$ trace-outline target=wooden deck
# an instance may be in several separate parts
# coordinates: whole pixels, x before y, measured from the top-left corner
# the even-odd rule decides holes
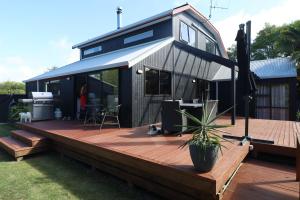
[[[30,124],[21,124],[20,126],[24,129],[41,134],[51,139],[55,148],[59,151],[88,163],[101,170],[108,172],[153,192],[168,198],[185,199],[219,199],[222,194],[224,185],[239,166],[248,153],[249,145],[240,146],[236,140],[232,143],[223,143],[227,148],[223,148],[223,155],[220,154],[216,165],[209,173],[200,173],[194,170],[187,146],[184,148],[178,148],[192,135],[186,134],[181,137],[175,136],[151,136],[147,135],[148,128],[144,127],[129,129],[104,129],[99,133],[99,129],[91,128],[85,128],[76,122],[54,121],[38,122]]]
[[[299,183],[296,179],[295,167],[283,165],[251,159],[247,159],[245,163],[242,165],[229,186],[225,192],[223,200],[251,200],[255,199],[258,200],[262,199],[267,200],[298,200],[300,192]]]
[[[292,121],[267,120],[257,119],[250,119],[249,126],[249,133],[251,137],[257,139],[270,140],[274,141],[274,144],[264,144],[256,142],[257,143],[253,142],[255,154],[261,152],[293,157],[296,157],[297,137],[297,132],[300,132],[300,123]],[[232,134],[236,136],[244,136],[244,124],[245,122],[243,118],[238,118],[236,121],[236,125],[228,128],[223,129],[223,130]],[[224,117],[219,119],[217,123],[220,124],[230,124],[230,118]]]
[[[236,171],[249,152],[249,144],[242,146],[239,145],[239,141],[234,140],[233,143],[223,143],[227,148],[223,148],[223,155],[220,154],[217,162],[214,168],[208,173],[200,173],[194,170],[187,146],[183,149],[178,147],[191,137],[191,134],[186,134],[181,137],[160,135],[156,136],[151,136],[147,135],[148,127],[113,129],[103,129],[100,133],[98,128],[94,127],[86,128],[77,122],[69,121],[46,121],[44,122],[36,122],[29,124],[20,124],[21,128],[48,137],[52,142],[52,146],[57,150],[65,154],[90,164],[94,167],[124,179],[130,183],[137,185],[155,193],[171,199],[220,199],[227,182]],[[262,120],[250,119],[250,132],[252,137],[259,139],[270,139],[275,141],[274,145],[270,145],[254,143],[255,149],[259,152],[273,153],[282,155],[295,156],[296,152],[296,134],[300,129],[299,123],[284,121]],[[237,119],[237,125],[223,129],[233,135],[242,136],[244,133],[244,119]],[[219,124],[230,124],[230,119],[225,117],[216,122]]]

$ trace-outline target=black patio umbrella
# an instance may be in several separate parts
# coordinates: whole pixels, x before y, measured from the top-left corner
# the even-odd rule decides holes
[[[247,24],[247,35],[245,32],[245,25],[241,24],[237,33],[236,39],[237,45],[237,61],[239,70],[238,77],[239,94],[243,99],[244,104],[245,108],[245,135],[242,137],[224,135],[225,137],[235,139],[240,139],[242,140],[241,144],[243,144],[247,141],[256,141],[266,143],[272,143],[273,145],[274,141],[270,141],[250,138],[248,131],[249,129],[249,104],[252,98],[254,94],[255,96],[256,86],[253,74],[250,70],[250,40],[251,24],[250,20]]]
[[[250,95],[251,84],[250,79],[250,73],[249,58],[247,50],[247,38],[244,29],[244,24],[242,24],[241,23],[240,28],[237,33],[236,39],[235,39],[237,43],[237,60],[239,69],[238,78],[239,85],[241,86],[240,95],[242,95],[244,97]]]

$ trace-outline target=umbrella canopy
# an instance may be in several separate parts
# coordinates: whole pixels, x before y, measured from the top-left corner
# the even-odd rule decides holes
[[[240,25],[240,28],[237,33],[236,39],[235,39],[237,43],[237,58],[239,70],[238,77],[238,83],[242,88],[240,92],[241,92],[242,96],[250,95],[251,89],[250,72],[249,57],[247,51],[247,40],[246,35],[244,29],[244,25]]]

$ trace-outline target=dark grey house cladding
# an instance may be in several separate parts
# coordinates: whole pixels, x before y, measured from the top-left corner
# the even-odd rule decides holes
[[[64,116],[78,117],[78,101],[81,88],[86,85],[88,94],[88,102],[97,102],[103,107],[111,107],[112,103],[121,104],[120,116],[121,126],[126,127],[134,127],[154,123],[160,121],[161,102],[166,99],[182,99],[186,102],[196,98],[204,99],[209,96],[209,84],[218,77],[231,79],[230,72],[234,67],[234,63],[228,60],[222,41],[218,32],[199,12],[189,5],[185,5],[175,8],[154,16],[81,43],[72,47],[81,49],[81,60],[33,78],[26,81],[27,95],[32,91],[51,91],[55,93],[58,102],[56,106],[61,107]]]
[[[128,47],[133,46],[147,42],[167,37],[172,35],[172,19],[168,19],[168,20],[152,25],[148,27],[142,28],[124,35],[119,36],[100,42],[95,42],[95,44],[90,44],[92,45],[85,46],[80,49],[81,57],[82,59],[93,56]],[[101,50],[96,52],[85,55],[84,52],[95,47],[101,47]],[[145,39],[140,40],[136,39],[136,40],[132,37],[136,36],[141,38],[146,32]],[[127,40],[131,38],[131,41]]]

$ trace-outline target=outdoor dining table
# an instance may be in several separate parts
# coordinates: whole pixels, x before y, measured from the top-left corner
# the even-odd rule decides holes
[[[196,108],[202,108],[203,107],[203,103],[181,103],[180,106],[181,107]]]

